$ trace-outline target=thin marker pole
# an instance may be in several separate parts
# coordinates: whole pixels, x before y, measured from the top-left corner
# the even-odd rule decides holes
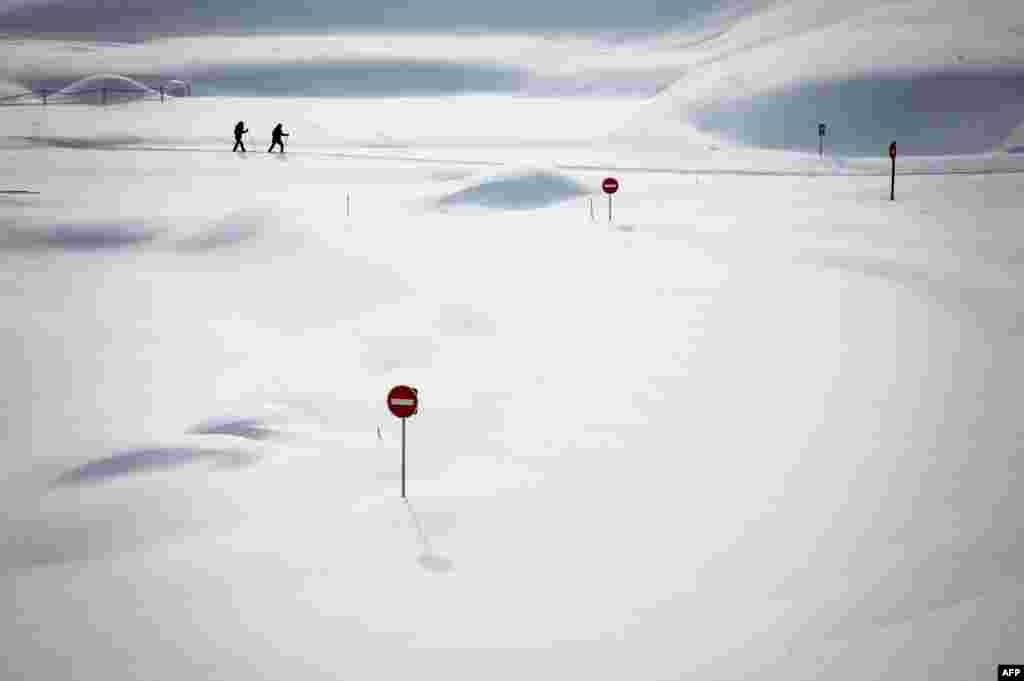
[[[892,157],[891,184],[891,191],[890,200],[894,202],[895,171],[896,167],[896,162],[895,157]]]
[[[612,221],[612,196],[609,192],[608,197],[608,213],[609,217],[608,218],[610,224]]]
[[[406,497],[406,418],[402,418],[402,449],[401,472],[401,495],[404,500]]]

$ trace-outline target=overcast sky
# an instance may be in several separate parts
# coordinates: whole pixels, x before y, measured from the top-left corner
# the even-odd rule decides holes
[[[435,0],[412,2],[405,0],[302,0],[241,2],[237,0],[209,0],[205,2],[122,0],[1,0],[0,5],[0,31],[43,35],[72,34],[102,39],[137,40],[156,33],[199,33],[229,31],[291,32],[308,30],[337,31],[367,29],[436,31],[457,28],[502,31],[564,30],[571,31],[637,31],[662,30],[679,26],[718,7],[736,3],[731,0],[543,0]]]

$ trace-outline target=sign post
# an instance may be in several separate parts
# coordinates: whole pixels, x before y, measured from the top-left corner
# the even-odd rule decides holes
[[[606,177],[602,183],[602,189],[608,196],[608,216],[609,224],[612,220],[612,195],[618,191],[619,187],[619,183],[617,179],[613,177]]]
[[[818,123],[819,145],[819,157],[823,157],[823,141],[826,134],[827,127],[825,123]]]
[[[894,141],[890,144],[889,153],[892,162],[891,179],[891,189],[890,200],[894,201],[895,172],[896,168],[896,142]]]
[[[417,413],[418,403],[418,391],[414,388],[403,385],[392,387],[387,396],[387,405],[392,414],[402,420],[401,473],[401,498],[406,499],[406,419]]]

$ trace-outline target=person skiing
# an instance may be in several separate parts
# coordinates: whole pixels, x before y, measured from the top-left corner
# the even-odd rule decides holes
[[[237,152],[240,147],[242,152],[246,151],[244,144],[242,140],[242,135],[248,132],[244,125],[244,121],[239,121],[236,125],[234,129],[235,145],[232,152]]]
[[[280,146],[281,153],[285,152],[282,137],[290,135],[287,133],[283,132],[282,124],[278,123],[272,130],[272,143],[268,151],[268,153],[273,151],[275,146]]]

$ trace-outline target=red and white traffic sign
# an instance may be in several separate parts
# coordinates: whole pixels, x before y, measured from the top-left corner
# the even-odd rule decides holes
[[[416,389],[405,385],[397,385],[390,390],[387,397],[387,405],[393,415],[402,419],[401,496],[406,499],[406,419],[417,413],[418,405],[418,393]]]
[[[416,389],[404,385],[400,385],[392,388],[389,392],[387,398],[387,404],[389,409],[394,416],[404,419],[417,413],[418,403],[418,395]]]
[[[602,182],[602,190],[607,194],[613,194],[617,192],[619,188],[619,183],[617,179],[613,177],[606,177]]]

